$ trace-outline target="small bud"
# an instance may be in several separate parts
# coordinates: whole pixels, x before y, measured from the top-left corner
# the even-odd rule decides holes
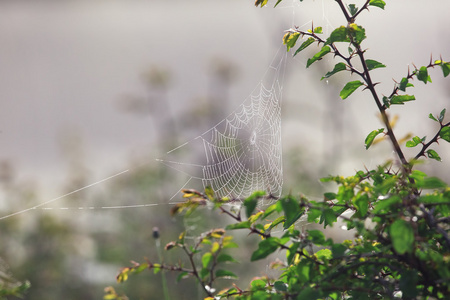
[[[160,236],[159,228],[157,227],[153,227],[153,231],[152,235],[154,239],[158,239]]]

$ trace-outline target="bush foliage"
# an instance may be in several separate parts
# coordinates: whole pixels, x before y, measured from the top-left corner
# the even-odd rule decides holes
[[[366,149],[370,148],[377,136],[384,135],[391,143],[397,158],[371,170],[359,170],[351,177],[329,176],[320,181],[336,183],[336,191],[324,193],[322,201],[310,200],[303,196],[288,195],[278,199],[259,191],[245,199],[219,199],[209,187],[205,191],[183,190],[185,201],[174,206],[171,215],[189,214],[202,207],[211,206],[215,212],[227,215],[232,222],[224,228],[213,228],[192,240],[186,240],[184,232],[176,239],[165,246],[166,251],[181,251],[187,258],[187,263],[169,265],[162,262],[144,261],[122,269],[117,277],[118,282],[125,282],[130,275],[150,269],[155,273],[165,271],[178,272],[178,280],[188,277],[194,277],[203,290],[207,299],[388,299],[392,298],[417,299],[445,299],[450,293],[450,240],[448,235],[450,216],[450,188],[439,178],[431,177],[414,167],[424,156],[440,162],[440,156],[433,148],[439,141],[450,142],[450,122],[445,122],[446,108],[436,115],[431,112],[428,117],[439,124],[439,128],[431,139],[415,136],[406,143],[406,147],[418,147],[417,154],[411,158],[406,157],[394,132],[387,112],[392,105],[402,105],[415,100],[415,96],[409,93],[414,79],[424,83],[431,82],[430,70],[438,66],[446,78],[450,73],[450,64],[441,58],[409,71],[396,82],[390,95],[380,96],[370,75],[375,69],[387,67],[382,63],[365,57],[366,50],[362,47],[366,38],[365,29],[356,22],[358,16],[370,7],[385,9],[384,0],[368,0],[361,7],[336,0],[347,24],[334,29],[328,37],[323,37],[322,28],[318,27],[305,31],[294,28],[288,30],[282,39],[288,51],[297,47],[294,56],[315,42],[322,48],[307,61],[307,68],[329,54],[338,60],[333,69],[324,75],[322,80],[343,71],[358,75],[359,79],[345,84],[340,93],[341,99],[346,99],[361,87],[370,92],[376,107],[382,118],[384,127],[370,132],[364,141]],[[228,288],[216,290],[216,281],[221,278],[235,279],[239,277],[228,269],[228,263],[236,263],[232,248],[238,247],[231,234],[238,229],[261,237],[252,251],[251,261],[261,260],[276,252],[282,252],[286,257],[282,260],[277,259],[269,266],[280,271],[276,278],[255,277],[247,288],[234,283]],[[354,234],[354,239],[337,242],[325,237],[323,231],[299,229],[297,225],[300,220],[322,224],[325,229],[339,221]],[[103,299],[126,299],[109,286]],[[269,0],[257,0],[254,5],[264,7]],[[272,204],[262,206],[262,202]]]

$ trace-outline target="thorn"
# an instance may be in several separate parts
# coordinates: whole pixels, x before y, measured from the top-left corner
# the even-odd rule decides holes
[[[373,83],[373,86],[375,86],[381,83],[379,82],[375,82],[377,83]]]
[[[407,78],[411,77],[410,76],[410,65],[408,65],[408,71]]]
[[[392,79],[397,85],[398,83],[393,77]]]
[[[430,55],[430,61],[429,66],[433,67],[433,66],[432,59],[433,61],[432,56],[432,52]]]

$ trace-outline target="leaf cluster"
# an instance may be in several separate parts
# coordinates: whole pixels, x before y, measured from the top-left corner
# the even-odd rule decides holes
[[[346,5],[340,0],[335,0],[348,23],[334,29],[328,37],[323,37],[322,26],[303,31],[296,27],[286,31],[283,40],[288,52],[302,41],[295,51],[294,56],[316,42],[321,49],[307,60],[306,68],[330,54],[340,60],[321,79],[328,78],[344,70],[360,78],[346,83],[340,92],[341,99],[346,99],[361,87],[370,92],[383,121],[384,127],[372,130],[365,139],[365,148],[369,149],[380,134],[389,137],[399,162],[389,162],[372,170],[357,171],[353,177],[329,176],[320,181],[336,184],[336,191],[324,193],[322,201],[311,200],[303,196],[287,195],[267,206],[261,205],[274,197],[259,191],[244,199],[221,199],[216,197],[213,190],[207,186],[204,192],[193,190],[183,190],[185,201],[177,204],[171,210],[172,216],[190,213],[202,207],[212,207],[214,211],[229,216],[232,222],[224,228],[211,229],[201,235],[192,243],[186,243],[183,232],[177,240],[166,245],[165,250],[179,248],[186,256],[189,263],[170,265],[146,261],[141,264],[134,262],[131,267],[123,268],[116,279],[120,282],[126,281],[129,275],[151,269],[155,273],[162,271],[179,272],[178,280],[188,277],[195,278],[205,292],[206,299],[390,299],[398,297],[406,299],[445,299],[450,293],[450,188],[441,180],[414,169],[417,160],[423,156],[440,161],[440,156],[431,146],[442,140],[450,143],[450,122],[445,122],[446,108],[437,115],[429,114],[429,118],[440,126],[432,138],[414,136],[406,143],[406,147],[420,147],[418,153],[408,161],[393,130],[393,125],[386,112],[392,105],[402,105],[416,99],[414,95],[405,93],[415,79],[425,84],[432,82],[429,70],[439,66],[446,78],[450,73],[450,62],[430,59],[430,64],[409,70],[406,76],[396,82],[390,95],[380,95],[371,77],[373,70],[387,67],[382,62],[364,57],[368,51],[361,47],[367,35],[365,29],[356,23],[357,17],[371,6],[384,9],[386,3],[382,0],[366,0],[359,9],[354,3]],[[281,275],[271,278],[267,276],[255,277],[245,288],[234,283],[228,288],[217,291],[215,285],[218,278],[237,279],[236,275],[227,269],[225,263],[237,262],[229,248],[238,247],[231,234],[236,229],[261,238],[252,251],[251,260],[272,259],[271,268],[279,270]],[[339,243],[328,237],[320,230],[304,229],[297,225],[303,221],[328,227],[339,226],[353,234],[354,238]],[[256,0],[255,5],[263,8],[269,0]],[[274,255],[283,255],[282,261]],[[277,0],[276,6],[283,0]]]

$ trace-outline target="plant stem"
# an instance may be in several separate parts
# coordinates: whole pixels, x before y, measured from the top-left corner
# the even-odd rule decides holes
[[[166,300],[170,300],[168,289],[167,281],[166,280],[165,273],[163,272],[161,272],[162,284],[164,299]],[[160,240],[161,239],[157,238],[155,240],[157,250],[158,258],[162,265],[163,262],[162,257],[161,245]]]

